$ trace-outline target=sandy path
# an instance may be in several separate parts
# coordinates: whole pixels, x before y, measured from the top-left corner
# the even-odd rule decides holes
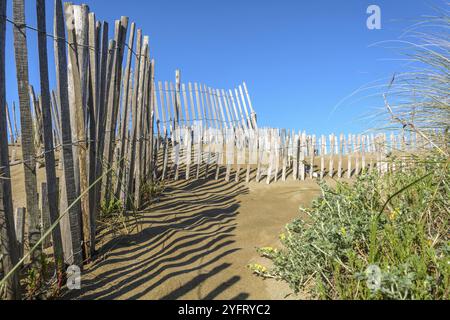
[[[153,204],[143,215],[137,232],[131,235],[115,238],[108,236],[101,238],[100,260],[86,267],[82,275],[82,292],[70,292],[63,298],[84,299],[283,299],[291,292],[287,286],[272,280],[263,280],[253,275],[246,265],[253,263],[269,264],[256,253],[256,247],[277,247],[279,243],[278,236],[284,230],[284,226],[298,216],[300,206],[307,207],[320,191],[315,181],[293,181],[290,175],[287,181],[268,184],[252,182],[248,185],[244,183],[225,182],[223,173],[220,181],[208,180],[171,182],[158,203]],[[11,167],[13,187],[14,208],[25,206],[25,193],[22,164]],[[45,180],[45,168],[40,168],[38,172],[38,184]],[[16,158],[20,160],[20,147]],[[63,172],[57,170],[58,176]]]
[[[278,236],[283,230],[284,225],[297,216],[299,205],[309,205],[311,201],[318,193],[318,186],[313,182],[296,182],[278,183],[269,185],[252,183],[250,185],[203,180],[194,182],[181,182],[170,184],[160,202],[152,206],[141,222],[142,230],[136,234],[121,238],[103,260],[87,267],[82,276],[82,293],[71,292],[66,298],[97,299],[282,299],[290,292],[286,285],[270,280],[263,280],[254,276],[247,268],[247,264],[262,262],[254,248],[264,246],[278,246]],[[106,243],[105,248],[113,246]]]

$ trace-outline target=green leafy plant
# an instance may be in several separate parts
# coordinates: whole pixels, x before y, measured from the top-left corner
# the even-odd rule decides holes
[[[374,174],[365,174],[352,184],[338,182],[335,189],[321,182],[322,196],[313,203],[312,208],[301,210],[309,217],[296,220],[286,227],[286,232],[280,236],[283,248],[278,250],[269,248],[258,249],[260,255],[271,260],[274,267],[268,268],[256,265],[249,267],[259,276],[273,278],[287,282],[294,292],[307,291],[314,297],[325,299],[447,299],[450,281],[450,240],[448,232],[449,228],[450,188],[448,184],[450,173],[445,159],[435,157],[426,159],[426,164],[404,172],[398,171],[381,176]],[[373,290],[368,283],[371,279],[367,271],[370,266],[376,266],[380,271],[380,284]]]

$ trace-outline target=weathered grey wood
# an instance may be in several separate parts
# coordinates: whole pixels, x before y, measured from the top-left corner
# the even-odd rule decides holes
[[[33,86],[29,85],[28,88],[31,101],[32,110],[34,111],[34,120],[33,117],[33,113],[31,114],[33,121],[33,126],[32,131],[33,129],[33,134],[34,144],[37,152],[41,151],[39,150],[41,146],[41,115],[38,98],[37,97],[34,90]]]
[[[15,136],[15,142],[16,144],[20,143],[20,133],[18,129],[17,122],[16,109],[16,105],[14,101],[13,100],[12,106],[13,120],[14,124]]]
[[[41,185],[40,200],[41,222],[42,233],[43,233],[47,232],[52,224],[51,225],[50,218],[50,213],[48,193],[47,184],[46,182],[42,182]],[[43,240],[42,245],[42,249],[46,249],[50,247],[52,242],[50,237],[47,237]],[[55,185],[56,187],[56,182]]]
[[[334,170],[334,165],[335,147],[335,135],[333,134],[331,134],[329,138],[330,144],[330,154],[329,171],[329,175],[332,179],[333,178],[335,173]]]
[[[236,105],[233,98],[232,99],[232,94],[231,89],[229,92],[225,92],[224,94],[228,104],[232,110],[232,113],[234,117],[234,121],[233,126],[237,128],[240,126],[240,122],[239,124],[240,119],[236,106]]]
[[[324,135],[322,135],[320,139],[321,152],[320,157],[321,161],[320,170],[320,179],[323,179],[325,175],[325,163],[326,145],[326,139]]]
[[[30,248],[34,246],[40,238],[41,233],[40,228],[40,215],[38,207],[36,166],[34,138],[33,135],[33,122],[30,110],[30,98],[28,92],[29,83],[28,68],[28,53],[26,39],[25,16],[24,0],[13,0],[14,23],[14,42],[17,80],[20,106],[20,113],[22,136],[22,151],[25,182],[25,186],[27,209],[29,214],[28,225],[28,236]],[[31,255],[31,261],[33,266],[39,269],[40,267],[41,250],[37,249]]]
[[[250,109],[250,115],[247,107],[247,103],[246,103],[243,91],[242,86],[239,86],[239,90],[240,96],[242,102],[243,108],[245,111],[245,113],[248,125],[249,128],[256,129],[256,128],[253,123],[252,118],[252,114]],[[237,90],[236,92],[236,96],[238,96]]]
[[[61,111],[61,125],[63,141],[64,175],[63,201],[61,207],[69,207],[74,203],[78,196],[76,190],[73,157],[71,126],[68,90],[67,60],[66,53],[65,32],[63,10],[62,4],[60,0],[55,0],[54,29],[54,34],[56,35],[55,44],[55,57],[56,73],[57,93],[59,100]],[[80,218],[80,205],[74,205],[69,210],[69,225],[67,226],[70,230],[70,234],[64,234],[63,241],[65,259],[67,263],[76,265],[82,267],[81,233]],[[62,223],[62,228],[64,229],[65,220],[63,218]]]
[[[286,134],[286,129],[282,129],[281,134],[282,157],[282,181],[285,182],[287,177],[288,154],[288,138]]]
[[[6,111],[7,127],[9,131],[10,139],[10,144],[13,145],[15,140],[14,136],[13,129],[11,121],[11,119],[9,111],[9,107],[7,103],[5,104],[6,108]],[[5,130],[6,132],[6,129]]]
[[[136,161],[134,174],[135,178],[134,203],[135,207],[138,208],[140,207],[141,194],[140,195],[141,175],[141,169],[142,143],[143,127],[142,117],[144,106],[143,95],[145,80],[145,76],[148,48],[149,38],[145,35],[141,51],[139,78],[139,82],[137,101],[136,128],[136,136],[137,140],[136,147]]]
[[[203,113],[202,112],[202,108],[201,110],[199,104],[197,105],[199,114],[204,114],[204,122],[207,127],[216,129],[220,127],[218,127],[218,122],[215,115],[215,111],[212,102],[210,98],[209,92],[206,86],[207,85],[202,85],[201,83],[198,89],[197,86],[195,90],[196,92],[196,96],[199,92],[202,102],[203,102],[204,99],[203,108]],[[201,101],[199,100],[197,99],[197,101]]]
[[[215,131],[217,148],[218,152],[216,164],[216,169],[215,180],[218,180],[220,175],[220,168],[221,166],[224,162],[224,132],[225,128],[220,131]]]
[[[112,67],[113,65],[111,80],[111,85],[109,90],[108,107],[108,112],[106,124],[105,146],[106,164],[109,169],[113,168],[113,159],[115,147],[115,137],[117,125],[117,120],[119,112],[120,89],[122,76],[122,65],[126,34],[128,26],[128,17],[121,17],[121,19],[116,21],[115,26],[115,35],[116,49],[114,50]],[[109,188],[112,182],[112,172],[108,171],[103,182],[102,192],[106,203],[109,203],[114,191]]]
[[[306,134],[304,131],[301,135],[301,140],[300,159],[300,178],[303,182],[306,178],[306,172],[305,163],[307,146],[306,143]]]
[[[16,238],[17,242],[17,254],[20,260],[22,258],[24,254],[25,234],[25,226],[26,208],[17,208],[14,222]]]
[[[213,119],[211,107],[210,102],[208,98],[206,85],[203,85],[203,90],[202,88],[202,84],[199,84],[198,90],[197,88],[195,92],[199,91],[200,100],[198,100],[197,110],[202,120],[203,118],[206,126],[207,121],[211,123],[208,127],[213,127],[212,123]]]
[[[310,177],[312,180],[315,176],[314,177],[315,169],[315,165],[316,147],[316,135],[313,135],[311,139],[311,144],[310,163],[311,167],[310,172]]]
[[[87,102],[87,118],[89,134],[87,139],[88,147],[88,157],[87,161],[88,173],[88,185],[93,186],[96,180],[97,152],[97,119],[98,99],[99,95],[98,66],[99,53],[98,44],[98,34],[99,26],[96,21],[95,14],[90,12],[87,18],[88,22],[88,36],[89,50],[84,54],[88,57],[89,67],[88,74],[86,78],[87,86],[86,90],[88,95]],[[97,219],[97,198],[95,188],[95,186],[89,189],[88,199],[90,226],[90,238],[91,242],[90,249],[90,256],[95,256],[95,243]]]
[[[180,99],[181,83],[181,74],[180,70],[176,70],[175,73],[175,92],[173,93],[175,98],[174,102],[174,106],[175,116],[176,125],[179,126],[183,119],[182,118],[181,97]]]
[[[108,101],[110,85],[110,80],[112,72],[114,49],[116,46],[115,40],[108,41],[108,25],[105,21],[103,24],[102,37],[103,37],[102,44],[101,62],[100,81],[100,96],[97,115],[97,132],[96,136],[97,140],[97,145],[96,149],[97,153],[96,174],[96,178],[99,179],[103,176],[105,156],[106,121],[108,114]],[[95,190],[97,207],[98,212],[100,208],[104,193],[102,193],[103,187],[103,181],[95,186]]]
[[[62,137],[60,119],[59,104],[56,98],[55,92],[53,91],[52,90],[51,99],[51,110],[52,122],[54,126],[54,128],[57,134],[58,139],[57,139],[59,144],[62,144]]]
[[[72,95],[69,91],[69,96],[74,97],[74,103],[73,107],[75,123],[76,141],[78,157],[79,172],[80,194],[84,194],[81,198],[82,234],[83,244],[82,248],[84,252],[84,257],[90,257],[92,243],[91,238],[91,219],[89,209],[89,196],[85,193],[88,189],[88,180],[87,151],[88,147],[85,124],[86,126],[86,88],[85,84],[86,80],[86,64],[85,59],[88,57],[83,53],[85,42],[87,38],[86,34],[88,29],[87,20],[87,10],[86,6],[75,6],[65,2],[65,7],[66,21],[74,18],[74,24],[75,28],[68,30],[68,42],[77,44],[71,47],[70,45],[68,54],[70,62],[69,75],[73,85],[68,89],[73,90]],[[80,44],[76,43],[79,39]]]
[[[358,176],[360,175],[360,155],[361,141],[361,137],[362,136],[358,135],[355,140],[356,140],[355,160],[355,175]]]
[[[352,144],[352,135],[348,135],[347,146],[347,155],[348,159],[347,172],[347,177],[349,180],[352,176],[352,159],[353,155]]]
[[[233,106],[233,107],[236,111],[236,114],[238,121],[242,123],[242,126],[244,130],[244,132],[248,132],[248,127],[243,114],[241,105],[238,96],[234,97],[232,90],[229,90],[229,95],[231,99]],[[236,102],[237,104],[237,110],[236,107]],[[238,125],[239,125],[239,123],[235,124]]]
[[[187,126],[190,126],[191,124],[189,112],[189,108],[187,96],[186,86],[184,83],[180,86],[182,86],[181,91],[183,96],[183,100],[185,115],[184,119]]]
[[[123,184],[121,195],[122,202],[127,209],[129,208],[130,200],[129,196],[129,192],[130,181],[132,178],[130,172],[130,167],[132,152],[133,124],[133,113],[132,111],[134,86],[130,82],[129,89],[128,98],[129,112],[132,116],[129,116],[129,122],[131,119],[131,128],[129,123],[127,124],[126,137],[126,147],[125,151],[126,159],[126,166],[123,177]],[[129,77],[134,78],[134,74],[132,71]]]
[[[223,125],[223,132],[226,128],[230,128],[232,126],[231,125],[228,120],[226,115],[226,111],[221,99],[220,98],[220,90],[216,89],[212,89],[213,97],[215,101],[216,106],[219,112],[220,117],[222,125]]]
[[[0,254],[4,256],[0,261],[4,273],[9,273],[17,263],[20,257],[17,246],[15,229],[10,175],[9,158],[6,122],[6,86],[5,63],[6,9],[7,4],[6,0],[0,0]],[[5,294],[4,298],[10,300],[16,300],[20,299],[20,294],[19,273],[15,272],[5,283]],[[23,2],[16,5],[21,6],[23,11]]]
[[[43,201],[42,212],[44,230],[48,229],[50,225],[54,224],[59,218],[58,206],[57,205],[58,201],[57,197],[58,193],[56,180],[55,157],[54,151],[50,93],[49,83],[48,60],[46,30],[46,17],[45,0],[36,0],[38,28],[41,32],[38,33],[39,61],[40,71],[41,103],[42,113],[43,129],[45,153],[45,166],[47,182],[43,187],[41,191]],[[62,240],[60,227],[57,227],[52,230],[55,264],[57,268],[58,272],[64,272],[64,262]],[[50,242],[48,238],[43,244],[44,249],[50,246]]]
[[[161,110],[162,119],[163,123],[163,127],[164,133],[167,132],[168,127],[168,116],[166,119],[166,110],[167,110],[164,97],[165,97],[164,91],[163,89],[163,85],[161,81],[159,81],[158,84],[159,94],[160,98]]]
[[[367,169],[366,166],[366,135],[363,135],[362,138],[362,142],[361,140],[362,145],[361,150],[361,165],[363,173],[365,173]]]
[[[217,102],[214,96],[213,91],[211,88],[208,88],[209,97],[212,109],[214,114],[214,118],[216,119],[216,123],[217,127],[215,128],[222,130],[224,126],[224,123],[222,118],[220,114],[219,108],[217,104]]]
[[[248,148],[248,153],[246,177],[246,183],[249,183],[251,178],[250,176],[251,174],[251,167],[254,163],[258,163],[258,159],[254,160],[255,155],[257,159],[258,144],[258,131],[256,130],[248,130],[247,132],[248,136],[248,140],[247,144]]]
[[[254,129],[256,129],[258,128],[257,123],[257,116],[253,108],[249,93],[245,82],[244,81],[243,86],[248,103],[250,109],[251,115],[251,121]]]
[[[193,124],[195,124],[196,121],[200,121],[199,122],[203,120],[201,115],[199,114],[196,115],[195,106],[193,89],[192,84],[191,82],[188,83],[189,99],[191,108],[191,112]]]
[[[267,178],[266,183],[269,185],[271,182],[272,173],[274,165],[275,159],[274,160],[275,155],[274,148],[275,150],[274,130],[272,129],[267,130],[268,137],[267,137],[269,144],[267,147],[267,151],[269,152],[269,164],[267,172]]]
[[[217,93],[219,101],[223,102],[223,106],[224,106],[228,121],[228,126],[229,128],[233,128],[234,126],[234,119],[229,109],[228,104],[225,93],[226,92],[222,89],[223,90],[217,90]]]
[[[116,198],[120,198],[120,190],[122,189],[122,185],[121,185],[125,168],[124,169],[125,161],[124,163],[125,151],[127,146],[126,141],[126,137],[128,129],[129,117],[129,104],[128,106],[129,99],[128,95],[129,95],[131,69],[132,57],[133,59],[132,51],[134,47],[135,27],[135,23],[131,23],[130,32],[128,42],[128,49],[126,64],[124,79],[124,85],[123,89],[122,102],[123,114],[121,128],[120,137],[121,141],[120,152],[118,168],[118,180],[116,192]]]
[[[247,129],[251,129],[252,127],[250,122],[249,121],[249,117],[247,109],[241,104],[241,97],[238,91],[238,89],[234,89],[236,101],[242,118],[242,120],[245,124],[245,126]],[[245,117],[243,111],[241,110],[244,110],[245,114]]]

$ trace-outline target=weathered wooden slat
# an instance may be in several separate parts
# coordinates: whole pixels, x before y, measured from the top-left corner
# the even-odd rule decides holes
[[[16,138],[15,141],[16,144],[20,143],[20,131],[18,129],[17,122],[16,109],[16,105],[14,101],[13,101],[12,105],[13,121],[14,122],[15,138]]]
[[[140,206],[141,196],[140,192],[141,180],[141,160],[143,144],[142,138],[143,134],[143,123],[144,95],[145,75],[147,68],[147,58],[149,38],[146,36],[144,36],[143,45],[142,45],[140,61],[139,81],[137,101],[136,126],[136,137],[137,141],[136,146],[136,161],[134,173],[135,179],[134,202],[134,206],[139,209]]]
[[[55,223],[59,217],[58,206],[58,193],[56,179],[55,158],[54,151],[53,136],[49,82],[48,61],[46,28],[46,17],[45,0],[37,0],[36,3],[38,27],[40,31],[38,35],[39,58],[40,74],[41,100],[43,127],[45,154],[45,166],[47,182],[43,187],[41,192],[43,197],[42,216],[46,222],[48,213],[48,223],[42,223],[45,231],[49,226]],[[64,272],[64,262],[61,231],[59,226],[52,230],[55,264],[59,273]],[[47,239],[43,244],[44,248],[48,247],[50,243]]]
[[[245,109],[246,120],[248,124],[249,128],[256,129],[256,128],[253,123],[252,118],[252,114],[250,109],[250,114],[247,108],[247,103],[246,103],[243,91],[242,86],[239,86],[239,90],[240,96],[239,94],[242,104],[244,111]],[[237,90],[236,92],[236,96],[238,96]]]
[[[42,234],[43,233],[47,232],[51,225],[50,218],[50,212],[49,205],[47,183],[42,181],[41,186],[41,190],[40,195],[39,193],[41,220],[40,218]],[[42,249],[46,249],[50,247],[51,245],[51,237],[47,237],[43,240],[42,245]]]
[[[320,170],[320,179],[323,179],[325,175],[325,164],[326,146],[326,139],[324,135],[322,135],[320,139],[321,153],[320,157],[321,161]]]
[[[176,70],[175,79],[175,91],[174,93],[171,86],[172,91],[175,99],[174,100],[174,105],[175,117],[176,125],[179,126],[183,121],[180,92],[181,90],[181,74],[180,70]]]
[[[334,176],[334,165],[335,147],[335,135],[333,134],[332,133],[329,137],[330,149],[329,160],[329,164],[328,173],[329,177],[333,178]]]
[[[24,254],[25,236],[26,212],[26,208],[17,208],[14,223],[15,227],[15,231],[17,243],[17,254],[20,260],[22,258]]]
[[[58,137],[58,143],[62,145],[62,137],[60,120],[59,105],[58,100],[57,102],[56,96],[54,91],[52,91],[51,100],[51,111],[52,121],[53,125]]]
[[[228,128],[228,124],[226,118],[223,106],[219,98],[218,99],[219,94],[219,91],[217,90],[212,90],[212,98],[214,99],[216,108],[218,111],[219,116],[221,124],[222,124],[222,130]]]
[[[300,178],[303,182],[306,178],[306,171],[305,162],[307,150],[306,139],[306,134],[304,131],[301,135],[301,141],[300,160]]]
[[[214,103],[214,102],[211,96],[211,92],[209,90],[206,86],[207,85],[203,85],[203,90],[200,84],[200,89],[205,96],[206,104],[207,108],[209,112],[210,119],[207,120],[209,121],[204,123],[209,123],[209,126],[213,128],[218,129],[220,128],[219,120],[217,115],[216,110]],[[201,112],[200,110],[199,108],[199,112]]]
[[[89,13],[87,20],[88,26],[87,35],[89,47],[85,53],[84,53],[87,57],[89,69],[86,77],[87,87],[86,85],[87,103],[87,113],[86,111],[88,126],[87,130],[89,130],[87,142],[88,144],[88,157],[87,161],[88,173],[88,185],[91,186],[95,183],[96,179],[97,153],[97,116],[99,91],[98,59],[99,59],[98,36],[99,26],[96,20],[94,13]],[[94,188],[90,188],[88,196],[90,227],[90,238],[91,242],[90,249],[90,256],[95,256],[95,249],[97,222],[97,207],[98,209],[95,187]]]
[[[231,112],[230,111],[228,106],[228,102],[226,98],[225,91],[225,90],[221,89],[223,90],[217,90],[218,97],[219,101],[223,102],[223,106],[224,106],[228,121],[228,126],[229,128],[233,128],[234,126],[234,119]]]
[[[102,38],[103,36],[102,45],[100,83],[100,96],[97,115],[97,132],[96,136],[97,140],[97,148],[96,178],[98,179],[103,176],[104,169],[105,153],[106,120],[108,116],[108,104],[111,74],[112,73],[114,49],[116,46],[115,40],[108,41],[108,25],[105,21],[103,24]],[[100,208],[103,194],[103,181],[95,186],[95,190],[97,207],[98,212]]]
[[[28,225],[28,236],[30,248],[34,246],[40,238],[41,233],[40,228],[40,215],[38,207],[36,166],[34,138],[33,135],[33,122],[30,110],[30,98],[28,92],[29,83],[28,66],[28,53],[26,39],[25,16],[24,0],[13,0],[14,30],[14,43],[17,81],[18,87],[22,136],[22,148],[23,164],[25,180],[25,186],[27,209],[29,214]],[[41,254],[41,249],[36,249],[31,256],[32,265],[39,270]]]
[[[347,156],[348,160],[347,171],[347,177],[349,180],[352,176],[353,169],[352,168],[352,159],[353,155],[352,144],[352,135],[348,135],[347,146]]]
[[[9,140],[11,145],[15,143],[14,141],[15,141],[12,124],[11,121],[10,113],[9,111],[9,107],[7,103],[5,103],[6,108],[6,112],[7,126],[10,138]],[[6,129],[5,130],[6,132]]]
[[[54,28],[54,33],[57,38],[55,41],[55,56],[56,72],[57,94],[59,100],[61,111],[61,124],[63,143],[64,173],[64,184],[61,210],[68,207],[74,203],[78,196],[76,192],[72,142],[71,124],[69,104],[68,85],[67,64],[64,20],[62,4],[60,0],[55,0]],[[63,232],[63,243],[65,260],[67,263],[76,265],[82,267],[81,237],[80,214],[80,206],[74,205],[69,210],[68,221],[65,219],[61,220],[62,230],[70,230],[70,233]]]
[[[120,139],[121,140],[119,161],[118,167],[117,186],[115,194],[117,199],[120,199],[120,194],[122,187],[122,181],[125,169],[124,167],[125,165],[125,152],[127,145],[126,141],[126,137],[128,129],[129,117],[129,110],[131,106],[128,105],[129,99],[128,95],[129,95],[130,80],[131,70],[131,65],[133,56],[132,53],[134,47],[135,27],[135,23],[131,23],[130,32],[128,42],[128,48],[125,71],[122,101],[123,114],[121,126]]]
[[[85,83],[86,81],[86,61],[87,55],[83,53],[86,40],[88,27],[87,22],[87,6],[75,6],[65,2],[66,20],[74,19],[74,24],[75,28],[72,30],[68,30],[68,42],[78,44],[69,47],[69,56],[71,68],[69,68],[69,76],[72,81],[73,87],[69,87],[69,90],[73,90],[74,103],[73,108],[74,112],[76,133],[79,170],[80,188],[80,195],[88,190],[87,146],[87,139],[85,126],[86,122],[85,118],[87,113],[86,100],[87,95]],[[90,256],[91,248],[91,219],[89,213],[89,199],[88,194],[84,194],[81,199],[82,233],[84,256],[86,257]],[[79,46],[77,41],[80,41]]]
[[[163,128],[163,133],[167,132],[167,125],[165,105],[164,96],[163,86],[161,81],[158,82],[159,99],[160,97],[161,112]]]
[[[319,150],[317,149],[316,148],[316,135],[313,135],[311,138],[311,142],[310,161],[310,166],[311,164],[310,173],[310,177],[312,180],[315,176],[315,162],[316,150]]]
[[[10,173],[8,143],[7,139],[6,108],[6,81],[5,66],[6,20],[7,0],[0,0],[0,234],[1,240],[0,249],[0,253],[3,257],[0,261],[1,268],[4,273],[9,273],[18,262],[20,255],[16,240],[16,230],[14,227],[14,220]],[[6,281],[4,290],[5,298],[9,300],[16,300],[20,299],[20,295],[19,272],[16,272]],[[21,6],[23,15],[23,2],[15,4],[15,6]]]
[[[215,118],[209,97],[207,91],[206,86],[199,85],[199,88],[195,82],[194,86],[196,94],[197,108],[197,114],[199,115],[199,119],[204,123],[207,128],[217,128],[217,126]]]
[[[250,109],[251,115],[251,121],[254,129],[256,129],[258,128],[257,121],[257,116],[253,108],[249,93],[245,82],[244,81],[243,86],[248,103]]]
[[[165,81],[164,85],[165,93],[166,109],[168,113],[168,119],[167,117],[168,125],[169,126],[173,129],[172,127],[173,119],[174,119],[172,115],[170,99],[169,94],[170,96],[169,85],[167,81]]]
[[[199,112],[196,116],[195,106],[193,89],[192,84],[190,81],[188,84],[189,97],[190,101],[192,120],[194,124],[197,120],[199,122],[203,120],[202,117]]]
[[[115,38],[116,46],[113,57],[113,66],[111,80],[111,86],[109,91],[108,106],[108,112],[106,124],[105,147],[106,162],[108,169],[113,168],[113,158],[116,145],[115,137],[116,135],[117,121],[119,112],[122,72],[122,64],[128,24],[128,17],[121,17],[121,19],[116,21],[115,26]],[[106,204],[110,202],[114,191],[109,188],[112,182],[112,173],[110,170],[106,175],[102,190]]]

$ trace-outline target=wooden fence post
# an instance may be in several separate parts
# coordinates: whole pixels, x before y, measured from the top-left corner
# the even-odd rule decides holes
[[[342,178],[343,168],[343,162],[344,144],[344,139],[345,139],[343,134],[340,134],[339,139],[339,150],[338,169],[338,178],[340,179]]]
[[[126,137],[128,129],[129,117],[129,93],[131,69],[132,57],[132,51],[134,47],[135,27],[135,23],[132,23],[131,25],[128,44],[129,49],[127,55],[126,66],[125,70],[123,91],[122,100],[123,115],[122,120],[120,136],[121,141],[120,150],[119,161],[118,167],[117,186],[115,194],[117,199],[120,199],[120,194],[122,187],[122,182],[126,163],[124,159],[125,155],[125,151],[127,146]]]
[[[320,175],[320,179],[323,179],[325,175],[325,162],[326,144],[326,139],[324,135],[322,135],[320,140],[321,150],[321,164]]]
[[[353,154],[352,145],[352,135],[349,134],[348,136],[347,145],[347,155],[348,159],[347,172],[347,177],[349,180],[352,176],[352,158]]]
[[[85,64],[84,59],[87,58],[83,53],[84,49],[83,46],[87,38],[85,35],[87,28],[86,19],[88,10],[86,6],[75,6],[65,2],[65,8],[66,20],[74,19],[74,26],[73,30],[68,30],[68,42],[77,44],[69,47],[69,57],[71,68],[69,68],[69,76],[72,81],[73,87],[68,88],[74,91],[69,95],[75,98],[73,107],[77,142],[76,142],[78,157],[79,171],[80,195],[88,189],[87,150],[86,132],[85,127],[86,122],[85,85]],[[83,248],[85,256],[90,256],[91,249],[91,219],[89,215],[89,198],[86,193],[81,199],[82,230]]]
[[[29,243],[30,247],[34,246],[40,238],[40,217],[38,205],[35,149],[33,133],[33,122],[30,110],[30,99],[28,91],[29,84],[28,69],[28,54],[26,38],[24,0],[13,0],[14,23],[14,44],[15,50],[17,82],[19,95],[22,138],[22,145],[23,163],[25,179],[25,185],[27,208],[29,215],[28,225]],[[41,249],[36,249],[31,256],[31,260],[34,267],[40,269],[40,265]]]
[[[57,190],[55,161],[51,111],[51,105],[49,84],[48,63],[46,25],[46,19],[45,0],[37,0],[36,3],[38,27],[40,31],[38,35],[40,78],[42,103],[41,107],[42,111],[43,129],[45,153],[45,167],[47,180],[47,184],[43,185],[42,191],[43,201],[42,213],[44,230],[47,230],[49,226],[56,222],[59,217],[57,202],[58,190]],[[58,272],[63,273],[64,263],[61,231],[59,226],[52,230],[55,263]],[[43,244],[44,248],[48,247],[51,244],[48,238]],[[47,199],[43,196],[46,195]]]
[[[17,208],[15,219],[14,221],[15,229],[17,244],[17,248],[18,258],[22,258],[24,254],[24,250],[25,230],[25,226],[26,208]]]
[[[335,147],[335,135],[333,134],[331,134],[329,138],[330,144],[330,152],[329,171],[329,175],[332,179],[333,178],[335,173],[334,170],[334,165]]]
[[[56,75],[57,90],[61,111],[61,124],[63,143],[64,173],[64,188],[62,193],[64,196],[61,208],[68,207],[73,204],[78,196],[75,185],[75,179],[72,142],[71,124],[69,104],[68,87],[67,62],[66,52],[65,31],[63,11],[61,0],[55,0],[54,26],[56,39],[55,40],[55,53]],[[63,242],[65,259],[67,263],[76,265],[82,267],[81,237],[80,220],[80,205],[74,205],[69,209],[68,226],[70,233],[64,235]],[[64,227],[64,218],[62,224],[62,230]]]
[[[14,223],[13,204],[12,199],[8,149],[6,114],[6,86],[5,63],[5,47],[6,25],[6,10],[7,0],[0,0],[0,235],[1,239],[0,248],[0,254],[4,255],[0,262],[4,273],[9,273],[19,260]],[[6,282],[5,289],[5,298],[9,300],[16,300],[20,299],[20,294],[19,273],[15,272]],[[23,11],[23,2],[17,5],[21,5]]]

